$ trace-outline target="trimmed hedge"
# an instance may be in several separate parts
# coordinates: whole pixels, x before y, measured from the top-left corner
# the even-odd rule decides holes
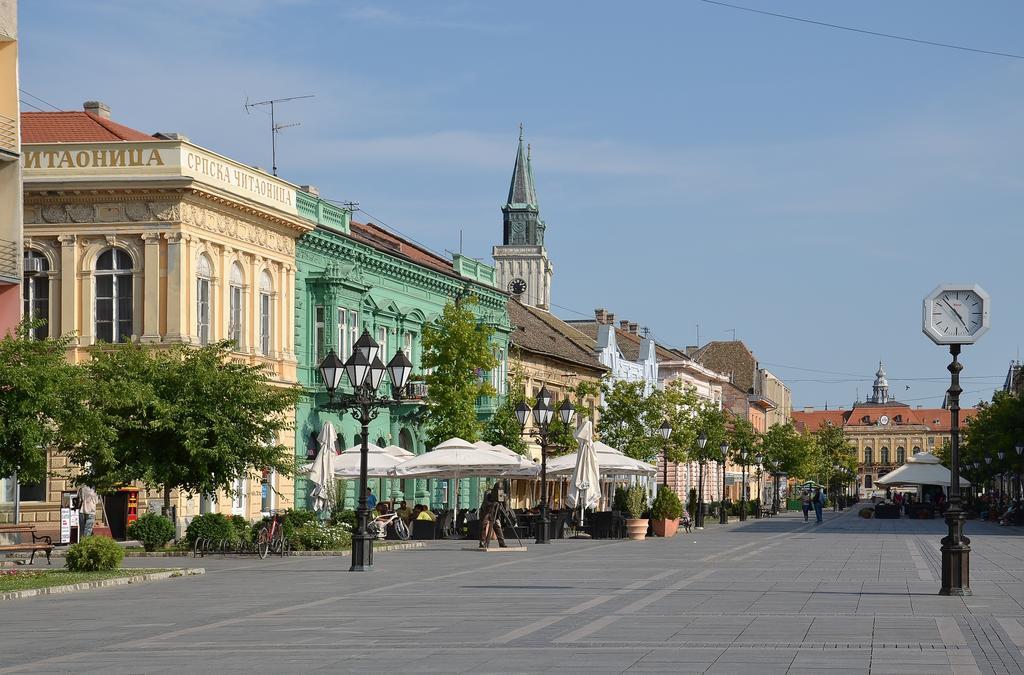
[[[129,524],[126,533],[129,538],[141,541],[146,551],[155,551],[165,546],[175,536],[175,527],[170,518],[154,513],[145,513],[136,520]]]
[[[85,572],[102,571],[118,569],[124,557],[124,550],[119,544],[109,537],[93,535],[84,538],[79,542],[69,547],[66,554],[66,566],[68,570],[75,572]]]

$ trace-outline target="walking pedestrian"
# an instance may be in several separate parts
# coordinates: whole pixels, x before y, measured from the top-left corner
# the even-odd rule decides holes
[[[806,488],[801,490],[801,502],[803,514],[805,522],[808,522],[809,513],[811,506],[811,498],[809,493]]]
[[[95,522],[95,516],[99,498],[95,490],[91,486],[83,485],[79,487],[78,497],[79,519],[79,540],[92,535]]]
[[[813,506],[815,513],[816,521],[817,525],[823,522],[823,507],[826,499],[824,490],[817,488],[814,495],[813,502]]]

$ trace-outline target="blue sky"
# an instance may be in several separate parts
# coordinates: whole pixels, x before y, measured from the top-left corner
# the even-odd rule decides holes
[[[62,109],[78,109],[87,98],[107,101],[116,120],[145,131],[182,131],[195,142],[250,164],[270,167],[268,117],[243,111],[244,101],[315,93],[279,109],[278,121],[302,123],[279,136],[278,173],[293,182],[316,184],[328,198],[358,201],[375,218],[438,251],[458,249],[460,229],[466,254],[488,259],[501,234],[500,206],[506,194],[520,121],[526,125],[555,274],[553,292],[556,313],[570,319],[602,307],[647,327],[668,345],[693,345],[698,322],[703,340],[743,338],[765,365],[791,383],[796,405],[847,405],[867,391],[879,358],[885,360],[896,394],[915,405],[939,405],[948,355],[920,333],[920,299],[942,280],[980,282],[993,296],[992,331],[965,353],[967,401],[987,397],[1002,378],[1024,335],[1020,298],[1024,180],[1024,61],[897,42],[740,12],[691,0],[656,2],[406,2],[352,3],[309,0],[35,1],[20,3],[21,87]],[[742,0],[746,6],[919,38],[1024,54],[1024,4],[1011,0],[966,3],[949,0]]]

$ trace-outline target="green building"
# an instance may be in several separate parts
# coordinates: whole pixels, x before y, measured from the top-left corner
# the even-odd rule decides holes
[[[493,372],[480,374],[490,379],[499,397],[505,393],[510,325],[507,310],[507,295],[497,289],[495,268],[457,254],[450,261],[373,224],[352,222],[350,212],[327,202],[312,193],[299,191],[296,198],[299,214],[317,224],[316,229],[304,235],[296,244],[295,320],[298,379],[305,392],[296,410],[296,454],[303,458],[316,454],[316,438],[324,423],[330,421],[338,432],[340,450],[358,444],[359,425],[349,414],[324,410],[327,398],[317,367],[329,350],[334,349],[342,360],[347,359],[357,338],[366,328],[382,348],[381,357],[385,363],[401,347],[415,365],[406,400],[390,409],[383,409],[370,426],[370,441],[382,446],[397,445],[419,455],[428,450],[419,421],[424,404],[425,384],[415,382],[420,371],[422,328],[440,316],[445,305],[461,293],[471,292],[479,298],[476,310],[480,319],[494,327],[493,348],[500,364]],[[441,506],[451,486],[450,481],[415,479],[371,479],[370,484],[378,498],[394,498]],[[459,484],[460,507],[475,507],[479,496],[479,479],[465,479]],[[309,482],[301,476],[296,482],[296,506],[308,506]],[[478,412],[484,419],[495,411],[498,400],[483,396],[478,402]],[[354,506],[358,481],[352,480],[345,483],[345,506]]]

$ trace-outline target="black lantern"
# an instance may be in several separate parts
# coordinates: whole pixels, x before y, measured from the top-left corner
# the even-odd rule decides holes
[[[346,374],[353,388],[360,388],[366,383],[371,364],[362,351],[354,351],[344,365]]]
[[[660,426],[658,430],[662,438],[666,440],[671,436],[672,431],[672,427],[668,421],[669,420],[665,420]]]
[[[366,359],[367,363],[372,363],[379,353],[380,347],[376,341],[372,338],[368,330],[364,329],[363,333],[356,342],[354,346],[354,351],[362,354]]]
[[[533,409],[534,418],[537,424],[546,427],[550,422],[554,413],[549,406],[538,396],[537,402]]]
[[[706,433],[702,432],[698,437],[697,442],[699,449],[703,450],[707,443],[708,439]]]
[[[986,463],[987,464],[991,465],[993,458],[989,455],[984,458]]]
[[[525,427],[529,418],[531,410],[525,401],[521,401],[515,408],[515,415],[521,427]]]
[[[1005,451],[1001,450],[997,451],[997,455],[1000,461],[1003,461],[1005,458]]]
[[[1024,455],[1024,442],[1018,442],[1015,447],[1016,452],[1019,457],[1023,455]]]
[[[388,374],[394,389],[400,391],[404,389],[410,376],[413,365],[402,349],[399,349],[387,365]]]
[[[729,445],[727,441],[722,441],[720,444],[720,451],[723,461],[724,462],[728,455]]]
[[[559,408],[559,416],[564,425],[569,426],[573,421],[575,414],[575,408],[567,397]]]
[[[334,393],[339,385],[343,374],[345,364],[338,357],[332,348],[328,353],[319,366],[319,370],[324,384],[330,398],[333,398]]]
[[[551,396],[546,387],[545,384],[538,393],[536,399],[538,404],[542,404],[546,407],[550,407],[551,403]]]
[[[755,462],[758,466],[762,465],[764,457],[761,453],[757,453],[754,458]]]
[[[726,468],[725,463],[728,455],[729,445],[727,441],[723,440],[720,444],[720,451],[722,459],[722,487],[720,503],[720,524],[726,524],[728,518],[725,506],[726,494]]]

